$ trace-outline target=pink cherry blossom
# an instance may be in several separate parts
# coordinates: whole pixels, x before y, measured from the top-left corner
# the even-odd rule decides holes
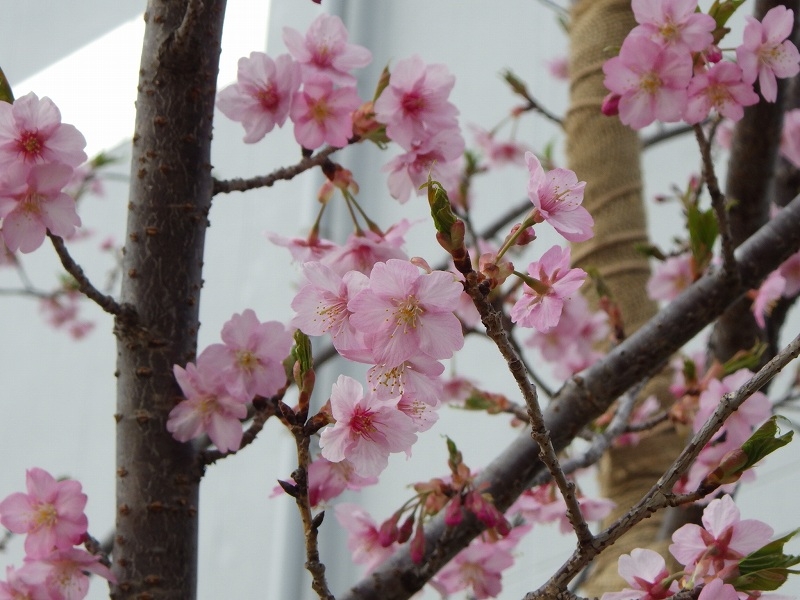
[[[703,587],[698,597],[698,600],[739,600],[740,596],[732,585],[726,583],[721,579],[713,579]]]
[[[334,15],[321,14],[312,23],[304,36],[295,29],[283,27],[283,40],[292,56],[301,64],[304,82],[320,76],[330,79],[334,83],[341,85],[353,85],[356,81],[350,70],[363,67],[370,63],[372,58],[370,51],[365,47],[348,43],[348,33],[341,19]]]
[[[30,573],[28,573],[25,567],[18,570],[11,566],[6,566],[6,581],[0,581],[0,600],[51,600],[51,595],[44,586],[33,581]]]
[[[40,99],[32,92],[16,99],[13,105],[5,102],[0,103],[0,172],[12,164],[19,162],[29,166],[34,164],[49,163],[62,163],[74,168],[86,161],[87,156],[83,150],[86,144],[85,138],[74,126],[61,123],[61,114],[55,104],[47,97]]]
[[[640,25],[633,29],[630,35],[645,35],[654,41],[662,45],[681,45],[693,52],[700,52],[713,42],[712,33],[716,27],[715,20],[710,16],[696,11],[697,5],[697,0],[632,0],[632,7],[636,21]]]
[[[751,307],[756,322],[762,329],[766,327],[766,319],[771,313],[776,303],[785,293],[786,286],[787,282],[779,270],[776,270],[769,274],[759,287]]]
[[[779,266],[779,271],[785,282],[785,287],[782,295],[790,298],[796,296],[800,291],[800,251],[791,256]]]
[[[100,557],[89,553],[79,548],[70,548],[54,551],[48,555],[39,559],[30,561],[26,560],[25,570],[30,579],[46,589],[50,595],[51,600],[81,600],[87,595],[89,587],[89,573],[97,575],[106,579],[111,582],[116,583],[116,578],[109,568],[100,563]]]
[[[420,195],[427,194],[426,190],[420,188],[430,177],[441,183],[445,189],[455,189],[459,183],[462,170],[460,159],[464,151],[465,143],[458,129],[445,129],[420,142],[413,142],[411,151],[395,157],[381,169],[389,172],[388,185],[391,196],[404,204],[412,194]]]
[[[397,408],[397,399],[380,400],[373,394],[364,395],[361,385],[350,377],[340,375],[332,390],[330,400],[332,414],[336,422],[333,427],[325,428],[320,435],[320,445],[323,457],[333,462],[348,459],[353,466],[355,473],[363,477],[377,476],[387,466],[389,453],[408,452],[416,440],[415,427],[411,419]]]
[[[781,155],[797,168],[800,168],[800,109],[794,109],[785,112],[780,147],[780,151]]]
[[[739,446],[749,438],[755,426],[759,425],[771,416],[771,403],[766,395],[761,392],[755,392],[733,413],[728,418],[717,436],[726,435],[726,442],[735,446]],[[699,408],[694,421],[694,432],[699,431],[702,426],[711,414],[716,410],[723,395],[737,390],[753,376],[752,372],[746,369],[741,369],[721,380],[713,379],[709,382],[699,398]]]
[[[391,556],[399,545],[395,543],[385,546],[381,545],[379,528],[372,517],[361,508],[353,504],[344,503],[335,506],[335,515],[340,524],[344,527],[348,534],[347,546],[351,553],[353,562],[357,564],[364,564],[368,574]]]
[[[245,396],[232,394],[226,387],[222,374],[223,365],[211,361],[211,355],[202,354],[197,358],[197,365],[188,362],[185,369],[175,364],[173,369],[175,377],[186,399],[175,406],[169,414],[166,427],[176,440],[184,442],[206,433],[221,452],[239,450],[243,433],[240,420],[245,418],[247,413],[246,403],[249,399]]]
[[[0,523],[14,533],[26,534],[25,549],[27,555],[33,558],[40,558],[49,554],[52,550],[68,548],[80,542],[88,527],[88,521],[84,511],[88,497],[82,493],[81,484],[73,480],[56,481],[47,471],[39,468],[31,468],[26,473],[26,483],[27,493],[18,492],[10,495],[0,503]]]
[[[348,308],[352,313],[351,322],[358,329],[365,333],[367,344],[373,351],[377,363],[389,368],[397,366],[405,361],[426,356],[435,359],[449,358],[464,345],[461,324],[452,312],[463,290],[461,283],[450,273],[438,271],[423,274],[410,262],[392,259],[384,263],[377,263],[370,274],[370,286],[354,297],[348,304]]]
[[[73,168],[64,164],[41,164],[30,167],[17,163],[8,168],[0,184],[0,216],[3,220],[1,232],[8,250],[26,253],[31,252],[41,246],[48,230],[55,235],[66,237],[72,235],[81,222],[77,213],[74,199],[62,192],[63,187],[70,181]]]
[[[310,506],[315,507],[337,497],[346,489],[356,491],[379,482],[377,477],[362,477],[355,473],[353,466],[347,459],[337,462],[332,462],[319,455],[308,467],[308,489]],[[286,493],[281,486],[276,486],[270,497],[282,496]],[[296,484],[293,479],[289,478],[289,483]]]
[[[239,58],[237,82],[227,87],[218,94],[217,107],[229,118],[242,124],[245,130],[244,143],[254,143],[259,141],[276,126],[281,127],[287,118],[293,96],[300,86],[300,67],[287,54],[281,55],[274,60],[262,52],[252,52],[249,57]]]
[[[419,433],[427,431],[438,421],[439,415],[437,410],[439,402],[433,403],[427,402],[410,395],[402,395],[397,404],[397,409],[407,415],[412,421],[415,428],[415,432]]]
[[[331,335],[334,347],[346,357],[349,350],[360,350],[365,348],[363,337],[350,323],[351,312],[347,308],[348,301],[368,285],[369,279],[360,271],[350,271],[341,276],[324,264],[317,262],[310,262],[303,265],[303,273],[308,283],[301,288],[292,301],[291,306],[297,313],[290,324],[311,336]]]
[[[736,49],[737,61],[743,72],[743,78],[746,83],[753,83],[758,78],[761,93],[765,100],[773,103],[777,97],[777,78],[791,77],[800,72],[800,54],[792,42],[786,39],[791,33],[794,21],[793,11],[779,4],[768,11],[761,22],[750,16],[745,17],[747,22],[743,36],[743,44]]]
[[[286,247],[289,251],[294,261],[301,264],[311,261],[320,261],[328,254],[340,246],[326,239],[315,236],[310,236],[307,238],[291,238],[272,232],[267,232],[266,235],[270,242],[278,246]]]
[[[741,119],[744,114],[744,107],[758,103],[759,98],[750,85],[743,82],[741,69],[735,64],[728,62],[719,62],[711,67],[708,71],[694,76],[688,85],[688,103],[684,118],[690,124],[699,123],[708,117],[709,113],[713,108],[719,114],[735,122]]]
[[[545,172],[538,158],[532,152],[526,152],[525,159],[530,175],[528,186],[528,196],[538,213],[535,218],[537,222],[546,221],[558,231],[563,237],[572,242],[585,241],[593,236],[592,228],[594,223],[587,210],[581,206],[586,182],[579,182],[574,172],[567,169],[558,168]]]
[[[525,153],[530,151],[530,148],[525,144],[512,140],[508,140],[500,141],[496,140],[494,132],[487,131],[477,126],[471,126],[475,141],[481,150],[489,164],[494,167],[498,167],[508,165],[525,165]]]
[[[639,130],[655,120],[673,122],[681,119],[686,106],[687,98],[686,89],[692,76],[692,56],[686,47],[662,46],[642,36],[626,36],[619,54],[604,63],[603,68],[605,75],[604,85],[613,93],[619,95],[619,116],[622,123]]]
[[[569,81],[569,61],[567,56],[559,56],[546,60],[545,65],[550,75],[555,79],[563,81]]]
[[[388,137],[408,151],[413,150],[413,145],[425,141],[444,129],[458,129],[457,120],[458,110],[447,100],[455,82],[455,78],[443,64],[425,65],[419,56],[415,55],[406,59],[398,61],[391,71],[389,85],[374,104],[376,120],[385,124]]]
[[[289,115],[294,123],[295,139],[305,148],[314,150],[325,143],[338,148],[346,146],[353,134],[352,113],[361,103],[355,87],[334,88],[330,79],[314,78],[304,84],[303,89],[294,95]]]
[[[537,261],[532,262],[528,267],[528,274],[538,282],[536,290],[526,283],[523,287],[523,291],[510,313],[512,321],[526,327],[531,327],[541,332],[545,332],[557,325],[561,315],[565,299],[578,290],[582,285],[587,275],[582,269],[570,269],[570,249],[553,246]]]
[[[755,520],[741,520],[739,510],[728,494],[719,499],[712,500],[704,511],[702,518],[703,527],[693,524],[684,525],[672,535],[673,543],[669,548],[673,556],[689,570],[694,570],[696,576],[714,575],[729,566],[738,563],[743,557],[767,544],[773,533],[772,528],[765,523]]]
[[[621,555],[618,562],[618,570],[620,575],[631,586],[619,592],[604,593],[601,600],[661,600],[672,596],[679,590],[677,581],[666,581],[669,575],[664,558],[654,550],[635,548],[628,554]]]
[[[367,382],[371,390],[381,399],[402,396],[415,399],[431,406],[437,406],[441,395],[442,387],[439,377],[444,371],[444,366],[439,362],[426,357],[424,360],[408,360],[393,368],[388,368],[384,365],[375,365],[367,372]]]
[[[385,262],[391,259],[405,260],[408,258],[402,247],[405,242],[404,236],[412,224],[407,219],[402,219],[382,235],[370,230],[351,234],[345,244],[337,248],[325,256],[321,262],[337,273],[343,275],[350,271],[358,271],[367,275],[371,273],[373,266],[379,262]]]
[[[653,300],[660,300],[671,301],[694,281],[694,275],[692,269],[692,259],[691,254],[686,253],[676,256],[670,257],[663,261],[657,263],[647,284],[647,294]]]
[[[250,400],[255,396],[271,397],[286,385],[286,375],[283,362],[290,352],[293,342],[292,336],[281,323],[276,321],[260,322],[252,309],[246,309],[243,313],[234,315],[222,328],[221,337],[225,344],[213,344],[207,347],[203,353],[208,361],[216,364],[221,373],[224,383],[231,393],[236,396],[247,396]]]
[[[505,548],[496,543],[487,543],[478,537],[439,572],[435,580],[435,587],[439,588],[447,594],[452,594],[465,589],[471,589],[474,598],[479,600],[496,597],[502,590],[502,572],[513,565],[514,559],[510,549]]]

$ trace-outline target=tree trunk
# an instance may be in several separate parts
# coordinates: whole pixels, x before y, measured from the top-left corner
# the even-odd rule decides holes
[[[198,491],[201,474],[192,445],[176,442],[166,430],[167,416],[182,394],[173,377],[173,364],[184,365],[195,357],[205,232],[212,193],[210,145],[225,0],[150,0],[145,16],[146,27],[139,79],[126,244],[123,265],[122,300],[136,310],[135,322],[117,321],[118,352],[117,447],[117,515],[113,557],[118,584],[112,588],[112,598],[192,600],[196,595]]]

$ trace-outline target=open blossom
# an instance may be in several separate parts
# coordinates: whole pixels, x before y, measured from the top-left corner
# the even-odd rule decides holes
[[[41,164],[28,168],[18,163],[9,167],[0,182],[0,216],[3,220],[1,233],[8,249],[12,251],[31,252],[41,246],[48,230],[53,234],[64,237],[72,235],[81,222],[76,210],[75,200],[61,190],[71,179],[73,168],[64,164]]]
[[[6,566],[6,581],[0,581],[0,600],[51,600],[51,596],[43,586],[31,580],[31,576],[24,567],[18,570],[11,566]]]
[[[313,235],[306,238],[291,238],[272,232],[267,232],[266,236],[273,244],[287,248],[292,256],[293,261],[301,264],[311,261],[318,261],[331,252],[338,248],[337,244],[316,235]]]
[[[586,182],[579,182],[574,172],[567,169],[558,168],[545,172],[538,158],[532,152],[525,152],[525,159],[530,175],[528,186],[528,196],[538,212],[537,222],[546,221],[570,242],[588,241],[593,235],[592,228],[594,224],[592,217],[581,205]]]
[[[43,163],[62,163],[74,168],[86,161],[87,156],[83,150],[86,144],[85,138],[74,126],[61,123],[61,114],[55,104],[47,97],[40,99],[32,92],[19,98],[12,104],[0,101],[0,172],[13,163],[20,162],[28,166]]]
[[[738,562],[746,555],[761,548],[768,543],[773,533],[772,528],[763,522],[755,520],[741,520],[739,510],[729,495],[725,495],[720,499],[712,500],[703,512],[702,521],[703,527],[693,524],[684,525],[673,534],[669,549],[673,556],[689,570],[694,570],[697,576],[713,575]]]
[[[335,506],[335,514],[338,521],[346,530],[348,534],[347,546],[351,553],[353,562],[357,564],[364,564],[367,572],[372,571],[394,553],[399,544],[395,543],[385,546],[380,542],[380,534],[378,526],[372,517],[360,507],[353,504],[344,503]]]
[[[759,97],[753,90],[751,85],[742,81],[742,71],[738,65],[723,61],[712,66],[708,71],[694,76],[688,85],[688,103],[684,118],[688,123],[693,124],[703,121],[713,109],[719,114],[733,121],[739,121],[744,115],[744,107],[758,103]]]
[[[206,433],[221,452],[239,450],[243,433],[240,421],[247,415],[246,402],[250,399],[245,396],[232,394],[225,385],[221,370],[221,365],[212,360],[210,355],[203,353],[197,358],[197,365],[188,362],[185,369],[176,364],[173,369],[175,377],[186,398],[170,411],[166,427],[177,441],[185,442]]]
[[[415,55],[406,59],[398,61],[391,71],[389,84],[375,103],[375,116],[378,121],[385,124],[388,137],[408,151],[412,150],[414,143],[423,142],[444,129],[457,129],[457,108],[447,100],[455,82],[455,78],[443,64],[426,65],[419,56]]]
[[[367,345],[372,348],[376,362],[390,369],[410,359],[428,357],[435,359],[447,359],[463,346],[463,336],[461,324],[452,312],[464,288],[451,273],[439,271],[422,274],[410,261],[390,260],[385,263],[377,263],[370,274],[370,286],[354,297],[347,305],[352,314],[351,321],[355,327],[365,333]]]
[[[692,254],[685,253],[677,256],[668,257],[664,262],[658,262],[646,286],[648,296],[653,300],[660,300],[671,301],[694,281],[694,274],[692,270]]]
[[[375,365],[368,371],[367,382],[373,392],[381,399],[402,396],[415,399],[432,407],[437,406],[441,395],[442,387],[439,377],[444,372],[444,366],[439,362],[426,357],[425,359],[416,359],[408,360],[393,368],[388,368],[384,365]]]
[[[669,575],[664,558],[654,550],[635,548],[628,554],[621,555],[618,562],[618,570],[620,575],[631,586],[619,592],[604,593],[601,600],[661,600],[670,597],[679,591],[677,581],[673,580],[669,582],[665,581]]]
[[[40,588],[44,588],[52,600],[80,600],[87,595],[89,587],[89,573],[95,574],[116,584],[116,578],[109,568],[100,563],[100,557],[89,553],[79,548],[69,548],[54,551],[48,555],[39,559],[26,562],[24,569],[27,577]]]
[[[745,17],[747,22],[743,36],[743,44],[736,49],[737,61],[743,72],[743,78],[746,83],[753,83],[758,78],[761,93],[765,100],[773,103],[777,97],[777,77],[784,78],[791,77],[800,72],[800,54],[792,42],[787,40],[794,24],[793,11],[779,4],[768,11],[761,22],[750,16]]]
[[[335,463],[347,458],[353,466],[354,472],[363,477],[378,476],[387,465],[389,453],[408,452],[416,440],[415,427],[411,419],[397,408],[397,399],[380,400],[373,394],[364,395],[362,386],[350,377],[340,375],[332,389],[330,400],[332,416],[337,420],[334,426],[323,429],[320,435],[320,445],[323,457]]]
[[[692,54],[684,47],[662,46],[642,36],[628,36],[624,41],[619,54],[604,63],[603,68],[605,75],[604,85],[614,94],[620,96],[618,108],[620,120],[634,129],[640,129],[656,120],[673,122],[681,119],[687,103],[687,87],[692,76]]]
[[[507,165],[519,165],[521,166],[525,164],[525,155],[530,149],[527,145],[512,139],[501,141],[496,140],[494,133],[483,129],[477,126],[471,126],[475,141],[480,148],[489,164],[496,167]]]
[[[442,590],[446,594],[451,594],[466,589],[471,589],[473,597],[477,599],[495,598],[502,590],[502,572],[513,565],[514,559],[510,549],[500,545],[500,543],[489,543],[477,538],[440,571],[433,583],[435,587]]]
[[[33,468],[26,471],[26,483],[27,493],[18,492],[10,495],[0,503],[0,523],[14,533],[27,534],[25,542],[25,551],[30,558],[42,558],[55,549],[69,548],[80,542],[88,527],[88,520],[84,513],[87,497],[82,491],[81,484],[73,480],[58,481],[44,469]]]
[[[237,82],[221,91],[217,98],[217,106],[228,118],[242,123],[245,130],[244,143],[254,143],[259,141],[276,126],[281,127],[287,118],[293,96],[300,84],[300,73],[298,64],[293,61],[289,55],[280,55],[274,60],[262,52],[252,52],[249,57],[239,58]]]
[[[292,55],[302,66],[303,80],[307,81],[316,76],[322,76],[339,85],[353,85],[356,81],[350,70],[363,67],[370,63],[372,57],[368,48],[348,43],[348,33],[341,19],[334,15],[321,14],[311,24],[305,36],[296,30],[288,27],[283,28],[283,40]]]
[[[227,388],[236,396],[246,396],[250,399],[257,395],[269,398],[285,385],[286,377],[283,362],[290,352],[293,342],[292,337],[282,323],[276,321],[260,322],[253,310],[247,309],[241,314],[234,314],[229,321],[224,324],[221,335],[224,344],[211,344],[203,353],[209,361],[215,363]]]
[[[780,271],[773,271],[762,283],[757,292],[751,308],[757,324],[762,328],[766,328],[766,318],[771,314],[774,307],[777,302],[785,293],[787,283]]]
[[[314,78],[304,84],[302,90],[295,94],[290,110],[290,116],[294,124],[294,132],[297,142],[307,149],[316,149],[324,143],[340,148],[346,146],[353,134],[352,113],[361,103],[355,87],[345,87],[335,89],[330,79]]]
[[[308,489],[310,506],[314,507],[337,497],[345,490],[359,490],[367,486],[378,484],[378,477],[362,477],[355,473],[353,465],[347,459],[337,462],[332,462],[319,455],[308,467]],[[285,490],[280,486],[276,486],[270,497],[285,495]],[[294,480],[290,478],[289,483],[296,484]]]
[[[343,275],[350,271],[358,271],[366,275],[370,274],[375,264],[393,259],[405,260],[408,258],[402,247],[405,242],[404,236],[412,225],[407,219],[402,219],[382,235],[370,230],[364,231],[360,234],[354,233],[350,235],[344,245],[338,247],[324,257],[321,262],[338,274]]]
[[[631,31],[631,35],[645,35],[654,41],[662,45],[683,46],[691,52],[700,52],[712,43],[713,39],[712,33],[716,27],[715,19],[710,16],[696,11],[697,5],[697,0],[632,0],[632,9],[636,20],[639,25]]]
[[[537,261],[532,262],[527,269],[530,277],[537,281],[536,290],[526,283],[523,287],[523,292],[511,310],[510,314],[512,321],[526,327],[531,327],[544,333],[557,325],[560,319],[565,299],[578,290],[588,274],[581,269],[570,269],[570,249],[553,246]]]

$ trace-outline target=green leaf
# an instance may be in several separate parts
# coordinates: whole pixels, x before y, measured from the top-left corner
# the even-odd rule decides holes
[[[786,580],[789,574],[798,574],[800,571],[789,568],[800,563],[800,556],[788,555],[783,552],[784,545],[798,533],[800,529],[797,529],[773,541],[742,559],[738,566],[740,576],[730,582],[738,591],[750,591],[754,590],[767,591],[773,591],[779,588]]]
[[[486,411],[495,406],[494,404],[488,400],[484,395],[478,393],[470,395],[465,401],[464,408],[467,410]]]
[[[697,266],[698,272],[702,272],[710,263],[713,257],[712,250],[718,234],[718,226],[716,218],[712,209],[702,211],[694,205],[687,208],[687,223],[690,239],[690,247]]]
[[[656,259],[660,261],[664,261],[668,258],[661,249],[654,245],[645,243],[635,243],[634,246],[634,250],[640,254],[644,255],[646,257],[651,257]]]
[[[0,101],[10,103],[14,103],[14,98],[12,90],[9,82],[1,68],[0,69]]]
[[[292,350],[292,355],[296,361],[300,364],[300,369],[301,375],[313,369],[313,362],[312,347],[310,338],[298,329],[294,334],[295,345]]]
[[[724,376],[732,374],[741,369],[748,369],[752,371],[758,370],[760,363],[762,357],[767,348],[766,344],[762,342],[756,342],[752,348],[748,350],[738,352],[723,365]]]
[[[780,430],[777,423],[778,419],[787,420],[779,415],[775,415],[768,420],[753,433],[748,440],[743,443],[742,449],[747,456],[747,460],[742,470],[743,471],[748,469],[776,450],[789,444],[793,437],[793,430],[779,436]]]
[[[428,198],[435,227],[438,232],[444,235],[449,239],[451,230],[457,219],[455,215],[452,211],[451,205],[445,190],[439,182],[431,179],[429,174],[427,182],[419,188],[428,187]]]
[[[718,30],[724,29],[724,26],[736,10],[743,4],[745,0],[724,0],[720,1],[716,0],[709,9],[708,13],[716,22]],[[715,36],[715,43],[719,41]]]

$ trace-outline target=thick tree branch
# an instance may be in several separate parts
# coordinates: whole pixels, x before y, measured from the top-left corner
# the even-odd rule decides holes
[[[695,283],[667,307],[586,371],[567,382],[544,413],[544,420],[556,450],[564,449],[586,424],[604,412],[621,393],[656,371],[662,363],[748,290],[757,286],[770,272],[800,247],[800,197],[797,197],[780,213],[741,246],[735,253],[741,280],[732,282],[719,270],[714,270]],[[404,546],[384,564],[344,595],[340,600],[397,600],[409,598],[482,530],[475,518],[468,518],[458,527],[448,528],[442,516],[434,519],[426,529],[426,553],[421,565],[415,565],[410,558],[408,547]],[[497,507],[503,511],[525,490],[544,468],[538,457],[538,446],[531,441],[529,432],[525,431],[483,471],[475,485],[487,484]]]

